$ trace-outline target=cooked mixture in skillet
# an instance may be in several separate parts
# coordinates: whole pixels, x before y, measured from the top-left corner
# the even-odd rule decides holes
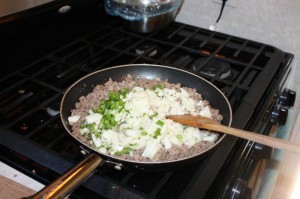
[[[72,111],[72,115],[68,118],[74,135],[93,148],[103,154],[109,154],[126,160],[143,161],[170,161],[189,157],[198,154],[211,147],[218,138],[218,134],[196,128],[184,126],[171,120],[165,118],[166,115],[176,115],[189,114],[206,116],[220,122],[223,119],[218,110],[211,108],[208,102],[202,99],[201,95],[191,88],[181,87],[180,84],[174,84],[158,79],[153,80],[143,79],[134,79],[129,74],[124,81],[116,82],[111,79],[103,85],[97,85],[92,92],[86,96],[82,96],[76,104],[76,108]]]

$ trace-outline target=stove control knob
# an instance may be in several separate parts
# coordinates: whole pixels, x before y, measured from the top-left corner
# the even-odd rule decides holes
[[[235,199],[251,199],[252,195],[252,189],[251,189],[248,187],[247,186],[245,180],[238,178],[235,182],[231,191],[230,197],[228,198]]]
[[[274,108],[271,114],[272,114],[271,118],[271,122],[274,124],[278,124],[282,125],[286,124],[287,119],[288,115],[288,108],[283,106],[279,104],[276,104]]]
[[[280,92],[278,103],[284,106],[286,106],[290,107],[294,105],[296,97],[296,92],[290,89],[288,89],[286,88],[281,94]]]

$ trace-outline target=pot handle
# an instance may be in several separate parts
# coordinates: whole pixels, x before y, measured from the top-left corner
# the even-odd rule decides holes
[[[103,164],[103,161],[100,156],[97,155],[92,153],[88,155],[85,159],[75,166],[68,171],[52,183],[44,188],[38,192],[33,196],[29,197],[34,199],[57,198],[64,198],[73,191],[88,177],[89,177],[98,166]]]

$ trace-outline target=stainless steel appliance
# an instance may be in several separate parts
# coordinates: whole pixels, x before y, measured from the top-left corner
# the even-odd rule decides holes
[[[0,87],[0,130],[1,134],[0,145],[1,151],[0,160],[44,184],[48,184],[83,158],[80,147],[66,134],[59,117],[59,107],[63,93],[73,82],[90,72],[103,68],[122,64],[141,63],[162,64],[191,71],[209,80],[225,93],[233,109],[233,122],[231,126],[269,135],[274,131],[274,127],[284,125],[288,116],[289,107],[293,106],[296,94],[283,86],[291,71],[290,64],[294,55],[269,45],[180,23],[174,22],[159,32],[147,34],[140,34],[129,31],[121,19],[106,15],[102,1],[85,1],[84,6],[81,1],[57,1],[47,4],[37,12],[26,11],[14,15],[15,19],[11,21],[5,20],[12,16],[1,17],[1,30],[0,61],[1,68]],[[253,182],[257,173],[257,167],[263,161],[272,161],[273,149],[233,137],[228,136],[214,152],[200,161],[180,169],[168,172],[141,172],[119,171],[108,165],[100,173],[96,173],[73,193],[69,198],[248,198],[257,196],[262,185],[258,182]],[[70,6],[71,10],[62,14],[58,11],[64,6]]]
[[[170,24],[175,18],[177,14],[181,7],[183,0],[150,0],[152,1],[146,0],[105,0],[105,9],[108,14],[115,16],[119,16],[124,19],[124,22],[130,30],[142,33],[148,33],[160,30]]]

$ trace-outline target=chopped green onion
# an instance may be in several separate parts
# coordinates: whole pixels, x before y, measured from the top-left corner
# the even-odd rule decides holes
[[[160,89],[161,90],[165,87],[161,84],[158,84],[154,86],[153,85],[152,90]]]
[[[158,112],[153,113],[155,114],[149,116],[150,119],[152,119],[157,116],[158,116]]]
[[[129,89],[125,88],[119,91],[119,92],[122,97],[127,97],[125,96],[129,93]]]
[[[80,125],[80,129],[82,129],[87,128],[87,124],[83,123],[81,124]]]
[[[122,99],[121,96],[124,97],[129,93],[129,90],[127,89],[123,89],[116,92],[111,91],[108,95],[108,99],[104,100],[102,100],[98,106],[99,107],[94,108],[93,111],[93,112],[102,114],[103,116],[100,122],[102,128],[105,129],[111,129],[117,125],[117,121],[116,121],[114,116],[112,113],[115,111],[120,112],[124,109],[125,105],[125,103]],[[124,110],[127,112],[129,111]]]
[[[160,134],[161,136],[161,129],[159,128],[158,127],[154,133],[153,138],[155,138],[156,139]]]
[[[112,114],[105,114],[105,116],[104,114],[100,123],[102,128],[108,130],[106,129],[111,129],[117,125],[117,121],[115,120],[115,116]]]
[[[90,131],[88,132],[94,132],[92,133],[98,132],[98,126],[94,123],[88,124],[82,123],[84,124],[80,124],[80,128],[82,129],[86,128]]]
[[[100,134],[101,136],[100,132],[96,131],[94,133],[96,137],[96,138],[100,138]]]
[[[129,93],[129,90],[127,89],[123,89],[116,92],[111,91],[108,95],[108,99],[104,100],[102,100],[98,106],[99,107],[94,108],[93,111],[93,112],[97,113],[104,114],[108,111],[106,110],[119,110],[119,111],[123,109],[125,105],[125,103],[121,98],[121,96],[124,97]]]
[[[159,119],[156,123],[157,125],[162,126],[164,125],[164,122],[160,120]]]
[[[183,141],[183,135],[181,134],[177,134],[176,136],[179,141]]]
[[[132,150],[133,152],[133,149],[132,148],[127,146],[128,147],[124,147],[123,150],[116,152],[114,153],[117,155],[129,154]]]

